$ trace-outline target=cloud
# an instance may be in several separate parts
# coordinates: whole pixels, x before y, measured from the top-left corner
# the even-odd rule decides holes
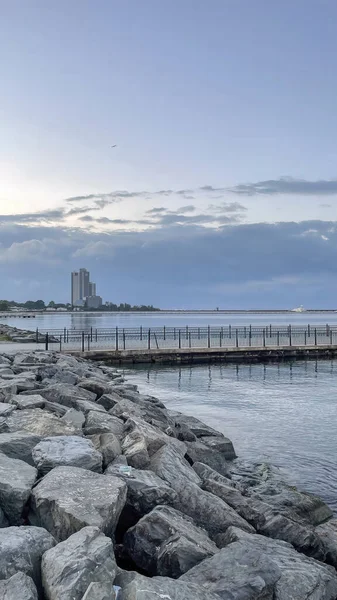
[[[239,213],[247,210],[247,207],[246,207],[241,204],[237,202],[230,202],[232,203],[225,202],[220,203],[222,204],[216,205],[212,204],[208,206],[208,210],[209,210],[216,213]]]
[[[65,215],[65,210],[61,208],[59,209],[54,209],[33,213],[28,213],[0,215],[0,223],[33,223],[43,221],[62,221]]]
[[[297,179],[290,177],[281,177],[280,179],[274,180],[269,180],[246,184],[240,184],[227,190],[236,194],[248,196],[259,195],[294,194],[303,195],[337,195],[337,180],[322,180],[312,181]]]
[[[91,206],[93,207],[84,206],[86,207],[75,207],[69,210],[65,215],[66,217],[71,216],[75,216],[81,214],[88,213],[86,212],[96,211],[100,210],[100,207],[96,206]]]
[[[164,207],[155,207],[151,209],[146,211],[146,214],[159,214],[167,211],[168,209]]]

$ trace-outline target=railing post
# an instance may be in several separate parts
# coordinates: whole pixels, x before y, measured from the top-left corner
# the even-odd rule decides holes
[[[83,330],[82,332],[82,352],[86,351],[85,350],[85,335]]]
[[[200,326],[198,329],[198,340],[200,340]]]
[[[49,335],[47,331],[45,338],[45,350],[48,351],[49,345]]]
[[[289,346],[292,346],[292,336],[291,325],[289,325]]]
[[[91,325],[90,336],[90,340],[92,343],[93,339],[93,329]]]
[[[166,338],[166,328],[164,325],[163,330],[163,339],[165,342]]]
[[[266,347],[266,331],[264,327],[263,330],[263,347]]]
[[[308,336],[309,338],[311,334],[310,329],[310,324],[308,324]]]
[[[148,348],[150,351],[151,347],[151,330],[149,327],[148,332]]]
[[[189,348],[191,348],[191,332],[189,332]]]
[[[272,324],[270,324],[269,332],[269,336],[271,339],[272,335]]]
[[[39,335],[39,331],[37,327],[36,329],[36,343],[38,343]]]
[[[278,329],[277,334],[277,345],[279,348],[280,344],[280,332]]]
[[[244,338],[246,338],[246,326],[244,326]]]
[[[238,348],[238,330],[236,327],[235,342],[236,348]]]
[[[250,325],[248,337],[249,339],[249,347],[251,347],[252,343],[252,332],[251,327]]]
[[[316,347],[317,345],[317,329],[315,326],[314,335],[314,341]]]
[[[88,352],[90,349],[90,342],[91,338],[90,334],[88,334],[87,339]]]
[[[180,350],[181,348],[181,331],[179,328],[178,335],[178,346]]]
[[[64,328],[64,337],[63,338],[65,343],[66,341],[66,328]]]
[[[62,350],[62,336],[60,335],[59,348],[60,353]]]
[[[230,324],[229,326],[229,339],[233,338],[232,337],[232,329]]]
[[[69,341],[69,331],[67,328],[67,344]]]
[[[221,349],[222,345],[222,333],[220,329],[219,336],[219,346]]]
[[[143,329],[141,325],[140,327],[140,341],[144,340],[143,339]]]
[[[208,348],[212,347],[211,346],[210,330],[210,326],[208,326]]]
[[[176,329],[174,326],[174,340],[176,340]]]
[[[119,335],[118,326],[116,326],[115,337],[115,350],[118,351],[119,349]]]
[[[307,330],[305,330],[304,333],[304,344],[306,347],[307,343]]]
[[[126,342],[125,331],[123,327],[123,348],[125,351],[126,347]]]
[[[330,333],[329,331],[330,337],[330,344],[331,346],[333,342],[332,337],[332,332],[333,334],[331,327],[330,329]]]
[[[95,340],[97,343],[98,339],[98,332],[96,327],[95,334]]]
[[[188,339],[188,326],[186,326],[186,339]]]

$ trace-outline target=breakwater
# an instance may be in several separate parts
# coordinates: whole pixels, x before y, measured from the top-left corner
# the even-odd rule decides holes
[[[251,600],[306,600],[334,600],[337,596],[337,556],[336,523],[328,506],[320,499],[288,485],[271,466],[240,460],[229,438],[194,417],[167,410],[161,401],[152,396],[140,394],[135,385],[128,383],[114,367],[52,352],[39,351],[0,356],[0,574],[0,593],[12,594],[16,599],[113,600],[117,592],[123,600],[131,600],[136,597],[194,600]]]

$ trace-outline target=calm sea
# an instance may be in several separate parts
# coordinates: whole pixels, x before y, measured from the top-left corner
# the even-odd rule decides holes
[[[168,407],[195,415],[221,431],[233,440],[238,455],[244,458],[267,461],[284,468],[291,481],[303,489],[320,495],[337,512],[337,362],[333,361],[303,362],[247,366],[223,365],[184,367],[158,367],[127,370],[127,377],[139,384],[141,391],[152,394],[162,399]],[[269,325],[286,324],[337,325],[337,313],[308,314],[304,313],[256,315],[252,314],[210,314],[120,313],[116,315],[82,314],[52,314],[29,319],[12,318],[3,321],[20,328],[41,329],[73,327],[77,329],[103,327],[174,326],[197,325]]]
[[[243,458],[267,461],[284,469],[289,481],[303,489],[319,495],[337,512],[337,361],[310,361],[303,362],[261,365],[222,365],[182,367],[156,367],[130,370],[126,371],[128,380],[138,383],[141,391],[159,397],[169,408],[194,415],[225,434],[233,441],[238,455]]]

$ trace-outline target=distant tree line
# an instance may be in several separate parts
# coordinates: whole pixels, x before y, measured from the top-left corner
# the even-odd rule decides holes
[[[71,310],[71,304],[56,303],[52,300],[47,304],[42,300],[33,301],[29,300],[23,303],[5,300],[0,300],[0,312],[10,311],[13,308],[19,308],[27,310],[39,310],[43,311],[47,308],[65,308]],[[133,306],[127,303],[120,303],[119,305],[112,303],[107,303],[98,309],[86,308],[84,306],[82,310],[89,311],[105,311],[110,312],[114,311],[119,312],[141,311],[142,312],[158,311],[161,310],[150,305],[137,305]]]

